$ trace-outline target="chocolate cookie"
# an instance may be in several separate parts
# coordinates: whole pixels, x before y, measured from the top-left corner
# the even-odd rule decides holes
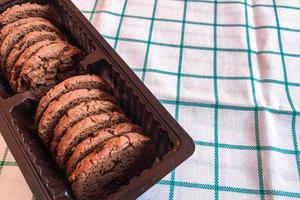
[[[59,39],[63,40],[63,38],[55,33],[56,32],[40,31],[36,31],[28,34],[14,46],[12,50],[9,54],[7,58],[6,65],[7,76],[9,77],[10,76],[10,72],[15,63],[23,52],[29,47],[33,45],[38,42],[45,40],[55,41],[55,40]]]
[[[32,17],[40,17],[47,18],[49,14],[49,5],[42,5],[30,3],[24,3],[26,4],[16,5],[5,10],[0,16],[0,22],[1,26],[12,23],[21,19]]]
[[[44,40],[44,41],[37,42],[37,43],[27,48],[20,56],[17,60],[15,64],[12,68],[10,74],[10,79],[9,81],[11,86],[14,91],[16,91],[17,87],[17,82],[19,78],[22,68],[25,62],[38,52],[42,47],[47,46],[51,44],[59,42],[59,41]]]
[[[79,89],[99,89],[104,91],[110,94],[112,93],[112,89],[108,83],[103,79],[98,76],[94,75],[79,75],[81,76],[76,76],[65,80],[57,85],[47,92],[47,93],[40,101],[36,111],[35,118],[35,122],[37,125],[42,115],[50,103],[52,101],[56,100],[65,93]]]
[[[38,128],[38,132],[40,137],[44,143],[47,147],[50,143],[53,137],[53,130],[55,126],[58,122],[61,117],[70,109],[81,103],[81,102],[93,100],[105,100],[116,103],[116,102],[115,98],[103,91],[98,89],[90,89],[92,90],[85,89],[81,89],[73,91],[72,91],[65,94],[61,96],[58,100],[54,101],[53,100],[43,114],[40,121],[39,120]]]
[[[1,45],[0,50],[1,62],[1,66],[6,66],[6,60],[8,55],[11,51],[15,44],[20,40],[27,34],[34,31],[48,31],[57,33],[58,35],[62,35],[60,31],[49,21],[44,19],[45,20],[38,21],[34,21],[30,23],[27,23],[17,27],[10,33],[6,36]]]
[[[30,88],[32,89],[31,92],[35,97],[36,99],[40,99],[41,98],[52,88],[56,85],[57,85],[57,82],[52,81],[48,81],[46,85],[40,85],[35,88]],[[77,75],[78,73],[78,71],[74,69],[69,69],[71,70],[60,72],[59,71],[56,75],[56,80],[62,80],[70,78]]]
[[[26,19],[23,19],[18,21],[11,24],[9,24],[3,27],[0,32],[0,48],[5,38],[10,34],[15,31],[18,27],[23,25],[32,23],[33,22],[43,22],[46,20],[42,18],[30,18]],[[3,67],[1,64],[1,71],[4,72],[5,72],[5,64]]]
[[[66,166],[67,166],[66,171],[67,175],[70,175],[76,167],[77,165],[84,157],[100,148],[104,143],[105,142],[112,138],[116,136],[120,136],[127,133],[133,132],[137,133],[141,133],[142,129],[138,126],[134,124],[130,123],[120,123],[113,127],[102,130],[96,133],[94,137],[89,137],[84,140],[76,146],[72,155],[69,159]]]
[[[0,34],[0,45],[1,45],[3,41],[9,33],[13,32],[16,28],[22,25],[38,21],[45,21],[45,19],[43,18],[35,17],[31,17],[33,18],[22,19],[13,23],[9,24],[8,24],[1,29]]]
[[[97,100],[93,101],[83,102],[82,103],[75,107],[67,111],[67,112],[59,121],[54,130],[53,137],[51,144],[51,150],[55,156],[56,152],[56,148],[61,138],[69,127],[71,127],[76,124],[76,123],[89,116],[103,113],[107,113],[117,111],[115,112],[123,113],[123,111],[116,105],[108,101]]]
[[[78,200],[86,200],[107,199],[107,195],[111,193],[121,185],[129,181],[134,176],[138,175],[144,167],[149,167],[153,162],[155,157],[154,146],[150,138],[137,133],[128,133],[122,136],[113,138],[106,142],[104,146],[97,151],[90,154],[81,160],[74,172],[68,178],[71,183],[71,187]]]
[[[84,54],[80,49],[65,42],[58,42],[41,48],[37,53],[24,63],[21,71],[20,76],[17,82],[16,92],[23,92],[29,89],[34,89],[38,86],[43,85],[47,85],[60,82],[66,78],[57,76],[59,74],[63,74],[63,72],[71,70],[77,71],[79,69],[75,67],[76,62],[83,58]]]
[[[65,165],[69,158],[72,154],[75,147],[82,141],[88,137],[92,136],[98,131],[105,128],[108,128],[119,123],[128,122],[128,119],[121,113],[114,112],[112,113],[108,113],[96,115],[91,116],[84,119],[77,123],[72,127],[68,129],[64,136],[62,137],[60,142],[57,147],[56,162],[61,169],[65,169]]]

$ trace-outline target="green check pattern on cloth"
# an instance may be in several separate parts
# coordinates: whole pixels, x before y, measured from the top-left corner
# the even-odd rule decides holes
[[[175,118],[193,138],[196,146],[194,155],[139,198],[148,200],[157,199],[191,200],[198,199],[246,200],[263,199],[289,200],[300,199],[300,51],[300,0],[234,0],[230,1],[196,0],[177,1],[165,0],[149,0],[145,1],[135,0],[72,0],[79,8]],[[0,167],[0,189],[1,199],[31,199],[32,195],[2,138],[0,138],[0,155],[2,159]]]

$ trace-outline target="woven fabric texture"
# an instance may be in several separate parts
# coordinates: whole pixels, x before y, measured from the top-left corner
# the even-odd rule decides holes
[[[202,199],[239,200],[273,199],[280,200],[300,199],[300,61],[300,2],[296,0],[204,0],[149,0],[145,1],[135,0],[72,0],[76,5],[174,117],[192,137],[196,146],[195,153],[187,160],[139,198],[145,200],[159,199],[182,200]],[[0,136],[0,193],[3,199],[32,199],[32,195],[5,143]]]

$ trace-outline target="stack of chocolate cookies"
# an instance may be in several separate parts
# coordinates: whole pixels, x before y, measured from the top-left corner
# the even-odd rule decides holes
[[[139,175],[145,169],[150,167],[156,158],[155,147],[153,141],[142,133],[141,127],[130,122],[120,107],[108,82],[95,75],[83,75],[77,76],[80,72],[76,65],[85,55],[83,51],[65,41],[63,33],[49,20],[51,15],[49,5],[42,5],[31,3],[26,3],[8,8],[0,16],[0,69],[15,92],[34,91],[38,98],[42,96],[36,109],[35,122],[41,141],[51,152],[60,170],[65,173],[75,197],[79,199],[91,200],[98,199],[106,199],[110,194],[115,192],[122,186],[127,184],[135,176]]]
[[[133,177],[140,174],[143,169],[150,167],[155,158],[155,148],[151,139],[143,134],[140,127],[130,122],[123,112],[113,94],[111,86],[106,81],[95,75],[80,75],[65,80],[48,91],[40,101],[35,114],[35,120],[39,136],[41,140],[51,151],[56,162],[59,167],[66,175],[70,183],[73,192],[77,199],[86,199],[90,200],[99,199],[106,199],[106,196],[116,191],[121,186],[127,183]]]
[[[84,57],[84,52],[78,48],[69,44],[68,42],[64,40],[64,36],[60,31],[49,19],[51,16],[49,5],[42,5],[30,3],[19,4],[5,10],[0,17],[0,24],[1,28],[0,35],[0,45],[1,71],[7,79],[10,84],[12,89],[16,92],[23,92],[27,90],[37,90],[42,94],[59,82],[78,73],[76,63]]]

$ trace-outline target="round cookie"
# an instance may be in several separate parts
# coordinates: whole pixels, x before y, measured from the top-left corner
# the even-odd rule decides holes
[[[105,113],[97,115],[90,116],[82,120],[77,123],[72,127],[68,129],[64,136],[62,137],[60,142],[57,147],[56,162],[61,169],[65,169],[65,165],[69,158],[72,154],[74,149],[80,142],[96,133],[98,131],[102,129],[111,127],[119,123],[128,122],[128,120],[123,114],[116,112],[111,113]]]

